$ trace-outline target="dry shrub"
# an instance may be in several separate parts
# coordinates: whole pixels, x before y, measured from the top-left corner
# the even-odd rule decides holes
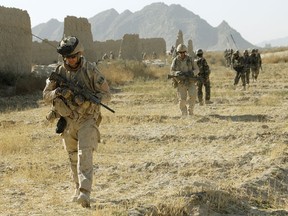
[[[38,90],[42,91],[44,89],[46,81],[46,77],[44,77],[36,76],[35,74],[31,73],[29,74],[24,74],[18,77],[18,78],[15,85],[16,85],[16,93],[17,95],[21,94],[25,94],[34,92]]]
[[[9,89],[11,86],[14,89],[13,94],[20,95],[31,93],[32,93],[38,90],[43,90],[45,86],[45,83],[46,77],[41,77],[36,75],[32,73],[26,74],[22,74],[11,72],[0,72],[0,88],[5,89]],[[5,90],[5,94],[3,94],[4,97],[6,93],[7,95],[8,96],[14,96],[7,92]]]
[[[284,63],[288,62],[288,56],[274,55],[269,56],[271,57],[263,58],[262,62],[265,64],[269,64]]]
[[[215,51],[211,51],[204,53],[204,55],[205,59],[206,57],[207,62],[209,65],[220,66],[225,66],[224,52],[223,54],[223,52]]]
[[[139,79],[140,78],[145,80],[147,79],[156,78],[152,70],[143,63],[138,61],[132,61],[134,60],[129,61],[119,60],[121,61],[103,62],[99,63],[98,66],[101,72],[104,74],[110,85],[122,85],[132,81],[135,79]]]
[[[170,70],[170,65],[170,64],[163,67],[157,66],[151,67],[151,71],[154,77],[157,78],[162,78],[167,79],[167,75],[169,74]]]
[[[263,49],[262,48],[261,53],[272,53],[286,51],[288,50],[288,47],[274,47],[276,48]]]
[[[17,74],[15,73],[8,72],[4,72],[0,71],[0,86],[11,86],[15,85],[17,78]]]

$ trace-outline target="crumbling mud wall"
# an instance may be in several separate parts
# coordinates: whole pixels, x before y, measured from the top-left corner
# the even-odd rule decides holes
[[[160,56],[165,55],[166,51],[166,43],[164,39],[162,38],[150,38],[148,39],[140,39],[141,49],[141,53],[145,53],[146,55],[151,56],[155,51],[156,56]]]
[[[136,60],[140,61],[142,59],[141,52],[141,48],[140,39],[138,34],[125,34],[123,37],[121,45],[119,54],[120,56],[120,58],[127,60]]]
[[[148,56],[152,56],[152,53],[155,52],[157,56],[165,55],[166,51],[166,41],[162,38],[151,38],[141,39],[138,34],[125,34],[122,40],[108,40],[104,42],[94,41],[95,45],[97,54],[98,57],[100,54],[100,58],[97,60],[101,60],[101,57],[106,53],[108,56],[111,51],[114,53],[116,59],[120,58],[126,60],[142,60],[142,54],[144,53]]]
[[[175,45],[176,49],[179,44],[184,44],[183,36],[183,32],[180,30],[179,30],[176,41]]]
[[[106,53],[109,57],[109,53],[112,52],[114,53],[115,59],[117,59],[119,54],[120,48],[122,41],[123,40],[108,40],[104,42],[96,41],[94,42],[97,56],[99,61],[100,59],[101,61],[102,56]]]
[[[64,35],[67,36],[76,36],[84,46],[84,54],[87,60],[92,61],[92,62],[97,61],[97,58],[94,45],[93,40],[91,29],[91,24],[89,23],[87,18],[79,18],[72,16],[66,16],[64,20]]]
[[[51,41],[45,40],[41,42],[36,42],[36,41],[32,43],[32,62],[33,64],[42,65],[47,65],[51,64],[59,62],[58,61],[59,55],[57,52],[56,47],[58,46],[59,42],[55,41]]]
[[[0,60],[0,72],[9,72],[22,74],[31,72],[32,62],[32,39],[31,24],[29,14],[25,11],[19,9],[13,8],[7,8],[0,6],[0,27],[1,31],[0,38]]]
[[[193,57],[195,57],[195,54],[193,46],[193,42],[190,38],[190,40],[188,40],[188,49],[187,47],[188,51],[188,54]]]

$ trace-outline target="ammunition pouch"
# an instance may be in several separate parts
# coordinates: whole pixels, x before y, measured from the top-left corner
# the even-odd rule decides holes
[[[54,99],[53,104],[55,112],[56,112],[61,116],[65,117],[69,116],[72,112],[72,111],[65,103],[60,97],[58,97]]]

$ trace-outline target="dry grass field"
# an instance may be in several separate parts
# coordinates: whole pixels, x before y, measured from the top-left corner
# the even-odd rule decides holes
[[[113,85],[113,99],[108,105],[115,110],[114,114],[102,108],[104,118],[100,128],[102,141],[94,155],[94,178],[91,209],[85,209],[74,203],[70,202],[73,191],[69,170],[68,157],[63,147],[60,136],[55,133],[55,124],[48,123],[45,118],[50,107],[42,103],[41,92],[28,96],[17,96],[9,98],[1,98],[0,129],[0,215],[10,216],[43,215],[146,216],[174,216],[265,215],[288,215],[288,128],[287,124],[288,88],[287,63],[264,64],[257,83],[251,83],[247,91],[240,91],[240,84],[235,91],[232,87],[234,74],[232,70],[216,64],[211,65],[212,98],[213,104],[204,106],[195,105],[194,117],[181,118],[176,99],[176,92],[166,78],[169,68],[169,64],[159,69],[154,66],[150,70],[155,73],[153,78],[139,78],[129,81],[129,75],[122,75],[127,81],[125,85]],[[103,68],[108,78],[113,76],[111,70]]]

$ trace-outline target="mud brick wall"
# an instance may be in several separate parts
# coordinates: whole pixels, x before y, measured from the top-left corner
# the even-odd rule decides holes
[[[89,23],[87,18],[79,18],[72,16],[66,16],[64,20],[64,35],[67,36],[76,36],[84,46],[84,54],[87,60],[94,62],[98,59],[97,58],[95,50],[95,43],[94,45],[91,29],[91,24]]]
[[[0,6],[0,27],[1,31],[0,36],[0,60],[0,72],[9,72],[22,74],[31,72],[32,64],[32,38],[31,25],[30,18],[27,12],[19,9],[13,8],[7,8]]]

